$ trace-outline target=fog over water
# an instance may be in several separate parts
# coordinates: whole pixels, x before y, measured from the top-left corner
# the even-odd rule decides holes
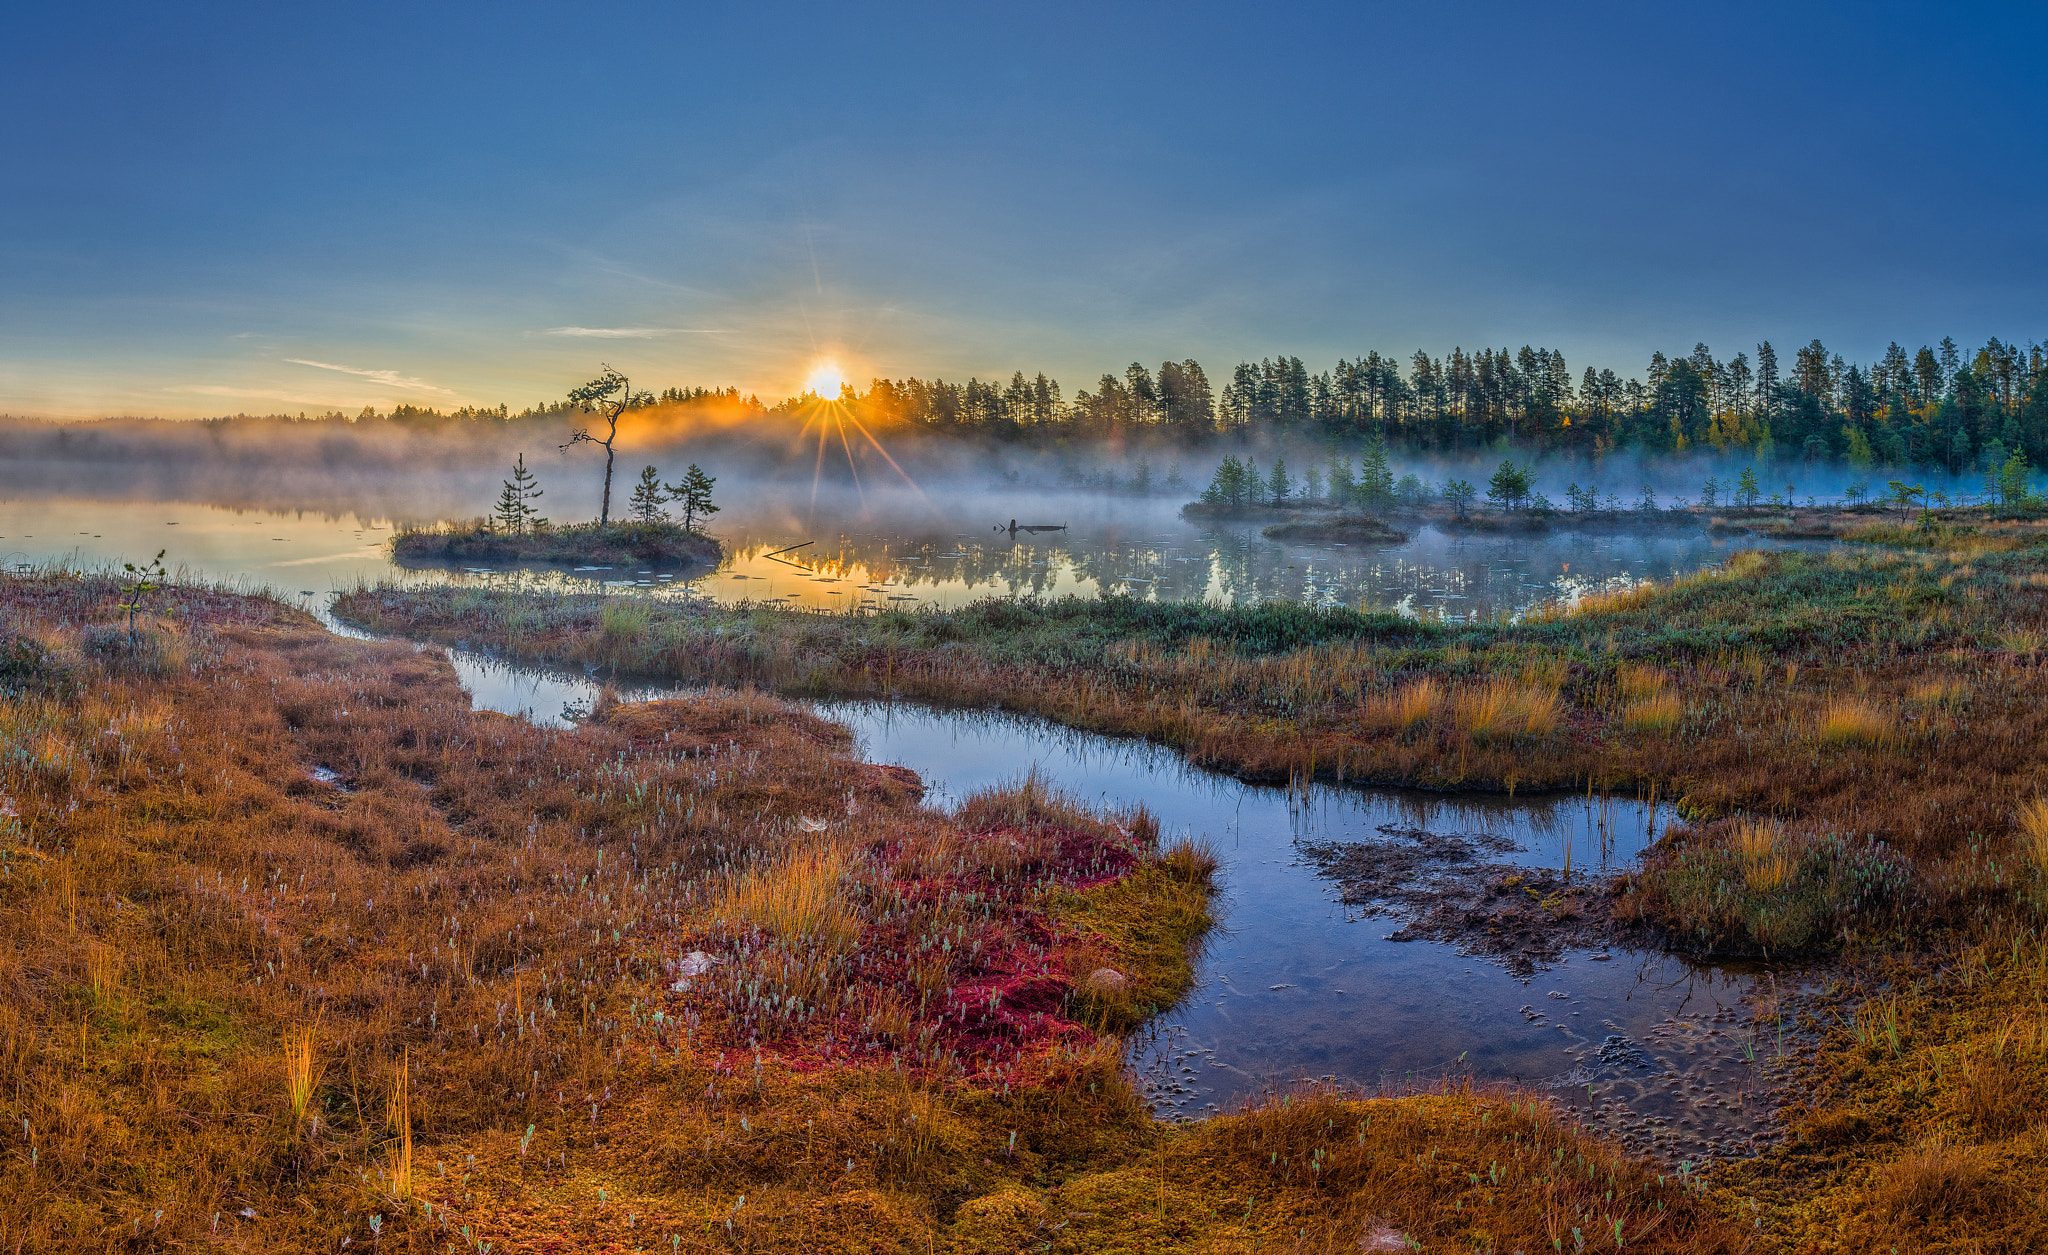
[[[503,474],[442,446],[407,465],[401,450],[348,465],[312,465],[240,451],[236,459],[11,459],[0,467],[0,562],[86,566],[145,560],[162,548],[167,564],[197,577],[253,584],[317,602],[362,579],[477,581],[582,589],[640,587],[656,594],[827,608],[964,604],[983,597],[1122,595],[1244,603],[1273,598],[1463,619],[1519,613],[1537,604],[1698,569],[1758,540],[1715,537],[1696,527],[1557,529],[1534,535],[1453,534],[1411,522],[1412,539],[1399,545],[1315,544],[1266,540],[1258,522],[1187,521],[1178,513],[1210,467],[1146,452],[1104,450],[1093,462],[999,450],[988,465],[963,464],[961,449],[918,449],[888,464],[872,457],[798,468],[779,458],[733,456],[715,491],[722,509],[708,524],[729,555],[717,570],[396,567],[385,548],[395,528],[479,517],[495,498]],[[558,522],[595,516],[601,475],[597,458],[542,448],[528,457],[547,493],[537,504]],[[1559,501],[1565,484],[1627,485],[1647,468],[1617,457],[1599,466],[1553,462],[1538,470],[1538,488]],[[622,452],[612,494],[616,517],[639,466],[656,459],[667,478],[705,450],[641,449]],[[1431,481],[1480,475],[1486,465],[1472,462],[1397,462],[1395,471]],[[1727,468],[1703,461],[1661,469],[1674,494],[1680,479]],[[1065,525],[1063,531],[1009,533],[1011,523]],[[1143,463],[1155,491],[1139,495],[1129,485]],[[1168,492],[1161,485],[1178,468],[1184,487]]]

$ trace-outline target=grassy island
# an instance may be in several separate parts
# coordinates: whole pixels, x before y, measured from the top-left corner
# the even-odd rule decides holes
[[[1350,544],[1398,544],[1409,540],[1409,536],[1370,514],[1346,513],[1329,517],[1300,519],[1269,525],[1262,529],[1262,535],[1270,539],[1310,542],[1344,542]]]
[[[723,557],[723,548],[716,539],[674,523],[620,522],[602,525],[594,523],[511,531],[480,522],[398,532],[391,542],[393,558],[400,562],[501,562],[593,565],[651,564],[666,567],[716,565]]]

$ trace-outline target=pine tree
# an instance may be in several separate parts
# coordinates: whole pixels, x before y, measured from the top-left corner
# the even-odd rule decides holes
[[[1531,481],[1526,471],[1505,458],[1489,480],[1487,498],[1505,513],[1517,507],[1527,498],[1531,487]]]
[[[1346,505],[1356,492],[1356,482],[1348,455],[1341,456],[1333,454],[1329,461],[1327,473],[1328,495],[1331,502],[1340,506]]]
[[[1468,507],[1475,498],[1476,492],[1472,484],[1461,478],[1452,478],[1445,483],[1441,492],[1445,501],[1450,504],[1459,518],[1464,518]]]
[[[649,465],[644,467],[631,495],[630,508],[633,515],[642,525],[652,525],[668,521],[668,517],[661,507],[664,499],[664,489],[655,466]]]
[[[547,526],[547,520],[538,516],[538,511],[528,503],[543,495],[534,476],[524,465],[522,452],[516,459],[512,480],[505,481],[494,515],[502,529],[513,535],[528,530],[541,530]]]
[[[1394,479],[1390,469],[1384,442],[1375,439],[1361,456],[1359,475],[1354,489],[1368,509],[1383,509],[1392,503]]]
[[[1739,476],[1735,494],[1736,503],[1746,509],[1755,507],[1761,495],[1759,482],[1752,468],[1746,466]]]
[[[2015,449],[1997,471],[1995,488],[2002,504],[2012,506],[2025,504],[2028,494],[2027,481],[2030,469],[2027,457],[2023,451]]]
[[[1284,505],[1293,492],[1293,481],[1286,469],[1283,457],[1276,455],[1272,470],[1266,484],[1267,493],[1271,502],[1274,506]]]
[[[665,486],[670,497],[682,503],[685,517],[684,526],[686,531],[694,531],[698,515],[707,517],[721,509],[712,502],[712,490],[716,478],[706,474],[697,464],[693,463],[688,468],[681,483]]]
[[[517,492],[510,482],[506,482],[493,512],[500,530],[508,534],[518,534],[521,530],[522,516],[521,503]]]

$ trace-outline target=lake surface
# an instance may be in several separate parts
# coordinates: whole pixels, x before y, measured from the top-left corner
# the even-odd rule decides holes
[[[1196,523],[1179,517],[1179,501],[1076,493],[1022,493],[1012,488],[800,510],[774,496],[736,503],[714,521],[729,555],[717,570],[400,568],[386,554],[394,516],[382,506],[284,512],[183,501],[120,500],[40,493],[17,484],[0,490],[0,565],[60,563],[84,567],[146,561],[162,549],[173,572],[272,590],[309,607],[358,582],[384,579],[641,591],[651,596],[749,600],[806,608],[954,606],[987,597],[1125,594],[1149,599],[1245,602],[1280,599],[1463,620],[1521,613],[1535,605],[1676,575],[1723,561],[1738,549],[1772,543],[1674,530],[1473,537],[1426,528],[1396,546],[1323,545],[1267,540],[1253,523]],[[1032,534],[993,530],[1010,521],[1066,523],[1067,531]],[[434,490],[423,484],[424,509],[433,507]],[[379,504],[399,492],[383,484]]]

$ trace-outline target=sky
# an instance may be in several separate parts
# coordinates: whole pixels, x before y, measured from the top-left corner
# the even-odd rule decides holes
[[[1857,361],[1902,344],[2048,338],[2047,6],[2014,4],[1583,4],[1559,3],[698,5],[644,5],[12,5],[0,17],[9,64],[0,93],[0,414],[192,416],[549,401],[610,362],[643,387],[735,386],[774,401],[821,377],[1054,375],[1070,394],[1130,362],[1196,357],[1220,385],[1236,362],[1289,352],[1322,370],[1341,356],[1535,344],[1561,349],[1569,362],[1639,375],[1650,353],[1823,342]]]

